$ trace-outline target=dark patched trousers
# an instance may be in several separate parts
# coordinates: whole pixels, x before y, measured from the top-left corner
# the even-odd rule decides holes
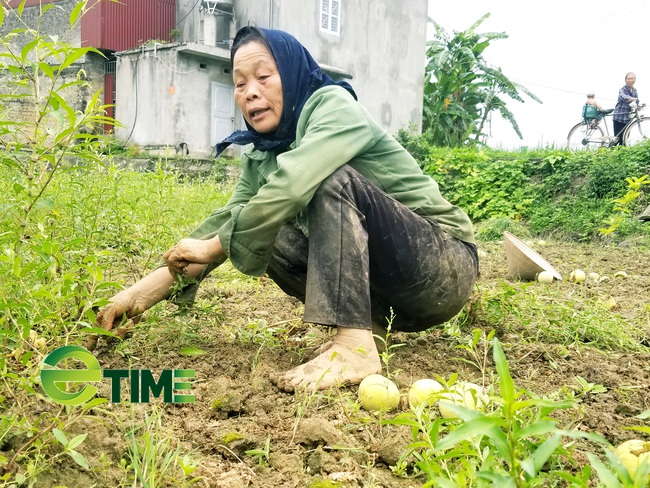
[[[300,299],[305,305],[304,321],[317,324],[371,329],[373,323],[387,326],[390,322],[392,330],[412,332],[421,331],[447,321],[458,313],[469,299],[478,274],[478,260],[476,246],[459,240],[449,235],[435,222],[418,215],[383,191],[357,171],[345,165],[324,180],[307,208],[308,230],[306,234],[292,225],[285,224],[278,235],[267,273],[286,293]]]

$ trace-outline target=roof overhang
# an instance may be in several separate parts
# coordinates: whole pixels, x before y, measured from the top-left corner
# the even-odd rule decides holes
[[[185,43],[178,46],[177,51],[206,59],[230,62],[230,47],[225,47],[211,46],[199,43],[191,42],[193,43]]]
[[[221,47],[205,45],[201,43],[155,43],[148,45],[144,45],[135,49],[114,53],[117,56],[136,54],[143,52],[172,49],[176,51],[192,55],[209,60],[216,60],[230,63],[230,49]]]
[[[136,49],[115,53],[118,56],[128,54],[132,54],[145,51],[152,51],[164,49],[174,49],[179,53],[183,53],[208,60],[230,63],[230,47],[211,46],[195,42],[189,42],[180,44],[176,43],[148,45],[149,46],[142,46]],[[325,64],[319,63],[321,69],[336,80],[349,79],[354,78],[351,74],[340,68]]]

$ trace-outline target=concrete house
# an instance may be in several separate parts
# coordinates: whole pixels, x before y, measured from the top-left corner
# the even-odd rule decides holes
[[[120,2],[104,1],[89,2],[90,8],[66,38],[72,45],[96,47],[103,54],[89,53],[67,69],[61,82],[74,79],[82,67],[88,86],[65,95],[73,108],[83,110],[95,91],[102,90],[104,104],[117,106],[108,112],[124,126],[115,130],[116,137],[123,142],[151,151],[164,153],[177,152],[181,143],[195,157],[210,156],[214,144],[236,129],[244,127],[243,118],[234,105],[230,61],[230,41],[239,27],[248,24],[285,30],[297,37],[311,52],[318,63],[335,79],[346,79],[353,85],[360,101],[389,132],[393,133],[406,124],[420,125],[421,118],[426,38],[427,1],[346,0],[126,0]],[[7,14],[0,28],[0,35],[22,26],[40,23],[42,35],[58,35],[70,29],[68,18],[78,0],[24,0],[8,0],[7,6],[16,9],[23,4],[22,19]],[[31,118],[29,102],[14,106],[12,117]]]
[[[386,130],[392,133],[409,123],[420,126],[421,120],[426,41],[427,0],[405,0],[398,2],[383,0],[176,0],[176,23],[173,29],[174,42],[150,41],[137,48],[115,53],[116,59],[116,118],[124,127],[116,130],[116,136],[127,143],[153,152],[187,152],[194,157],[210,156],[215,144],[234,130],[244,128],[243,120],[234,103],[230,61],[230,41],[239,27],[253,25],[284,30],[292,34],[308,48],[318,63],[335,79],[345,79],[354,86],[360,101]]]

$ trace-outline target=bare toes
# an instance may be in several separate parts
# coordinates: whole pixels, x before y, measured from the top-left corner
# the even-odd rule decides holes
[[[282,377],[278,383],[277,384],[278,388],[284,391],[289,393],[293,393],[295,390],[295,388],[292,382],[292,381],[285,377]]]

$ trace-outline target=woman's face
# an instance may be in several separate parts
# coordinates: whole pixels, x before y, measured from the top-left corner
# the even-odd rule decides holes
[[[254,130],[260,133],[267,133],[275,131],[279,125],[283,110],[283,101],[282,82],[277,66],[273,57],[265,45],[258,42],[250,42],[238,48],[233,61],[233,80],[235,88],[235,100],[245,119]]]
[[[633,74],[628,74],[626,77],[626,85],[631,88],[634,84],[636,80],[636,76]]]

